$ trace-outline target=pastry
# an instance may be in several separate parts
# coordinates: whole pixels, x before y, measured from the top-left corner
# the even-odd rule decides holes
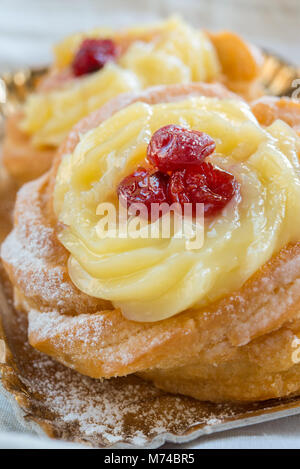
[[[60,148],[50,171],[37,180],[24,185],[19,192],[16,203],[14,229],[2,245],[1,256],[13,286],[16,306],[29,316],[28,338],[32,346],[83,374],[99,379],[136,373],[164,390],[214,402],[262,400],[290,395],[300,390],[300,324],[298,314],[300,299],[300,228],[296,221],[300,213],[299,156],[300,140],[293,126],[297,129],[298,117],[292,118],[296,103],[286,99],[284,109],[264,100],[264,110],[275,116],[264,125],[262,112],[257,120],[249,104],[220,85],[195,84],[156,87],[137,94],[120,96],[77,124]],[[189,250],[186,243],[188,235],[178,238],[172,233],[166,238],[140,238],[104,236],[104,228],[99,232],[99,203],[107,203],[120,208],[125,193],[129,216],[135,201],[176,203],[204,204],[204,246]],[[146,219],[146,227],[153,222]]]
[[[198,31],[175,17],[158,24],[146,27],[138,27],[118,32],[106,29],[99,29],[68,37],[54,47],[55,56],[53,65],[34,93],[28,97],[22,109],[8,118],[3,151],[4,163],[11,175],[20,183],[37,177],[49,169],[55,150],[62,142],[75,123],[120,93],[138,91],[152,85],[196,82],[201,81],[211,82],[220,81],[230,89],[248,98],[256,98],[261,92],[258,79],[261,61],[261,53],[246,43],[236,35],[228,32],[215,34]]]

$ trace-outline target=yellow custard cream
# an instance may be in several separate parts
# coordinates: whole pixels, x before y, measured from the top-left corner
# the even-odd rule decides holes
[[[66,39],[54,49],[56,58],[54,67],[57,71],[71,65],[74,55],[83,39],[87,37],[102,37],[114,39],[122,45],[128,42],[129,46],[116,63],[108,63],[100,70],[91,74],[69,81],[61,89],[45,92],[38,92],[30,96],[24,107],[24,118],[21,124],[21,129],[26,133],[33,136],[33,144],[40,146],[50,145],[55,146],[59,145],[72,127],[80,119],[99,107],[112,98],[123,92],[142,89],[153,85],[166,84],[188,83],[194,81],[212,81],[216,79],[220,71],[219,62],[214,47],[205,33],[192,28],[179,19],[173,18],[162,23],[142,28],[136,28],[127,30],[122,33],[115,33],[110,30],[96,30],[86,34],[77,34]]]
[[[72,280],[79,289],[91,296],[110,300],[129,319],[137,321],[158,321],[188,309],[202,307],[240,287],[261,266],[285,245],[300,240],[300,196],[299,163],[300,139],[288,125],[279,120],[266,128],[260,126],[246,103],[238,100],[222,100],[215,98],[194,97],[178,102],[152,105],[138,102],[120,111],[96,128],[83,136],[73,153],[64,157],[57,176],[54,203],[58,218],[65,226],[60,234],[60,240],[70,253],[69,272]],[[216,152],[209,158],[214,164],[233,173],[240,184],[240,194],[230,202],[220,214],[205,221],[204,246],[196,250],[187,250],[185,240],[171,236],[167,239],[99,238],[97,231],[99,217],[96,213],[99,203],[109,201],[117,206],[117,187],[120,181],[145,162],[147,145],[154,131],[168,124],[177,124],[207,133],[216,141]]]

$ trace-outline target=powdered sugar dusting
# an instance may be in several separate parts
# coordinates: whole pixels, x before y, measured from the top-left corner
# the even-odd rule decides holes
[[[13,231],[5,243],[2,252],[3,259],[9,261],[15,268],[15,275],[19,277],[22,284],[22,288],[24,295],[28,298],[34,298],[38,297],[42,294],[45,302],[52,303],[56,303],[58,307],[63,306],[64,301],[69,298],[72,291],[68,283],[64,281],[63,271],[57,266],[53,266],[49,271],[45,257],[41,257],[33,256],[31,249],[21,243],[16,231]],[[36,243],[31,240],[32,243],[30,247],[37,246],[37,252],[48,252],[48,246],[42,246],[41,238],[36,240]],[[29,282],[23,281],[22,274],[25,270],[32,281]],[[44,233],[39,233],[44,237],[49,230],[43,228]],[[60,297],[63,291],[64,297]]]
[[[191,439],[201,431],[203,435],[223,428],[231,422],[237,422],[236,426],[241,418],[248,422],[250,417],[269,412],[284,405],[281,400],[279,404],[274,401],[241,405],[235,404],[215,404],[197,401],[187,397],[171,395],[161,391],[135,376],[105,380],[95,380],[81,375],[33,349],[27,342],[27,323],[26,316],[16,312],[1,297],[1,312],[6,334],[15,361],[1,370],[3,383],[13,381],[13,386],[9,388],[23,396],[21,401],[28,414],[27,419],[32,419],[51,429],[51,435],[66,440],[87,443],[96,447],[127,445],[142,447],[155,447],[164,442],[166,437]],[[16,376],[21,383],[16,386]],[[285,404],[289,406],[292,398]]]
[[[71,310],[73,314],[83,312],[96,310],[98,302],[101,308],[101,301],[88,297],[79,291],[72,283],[67,273],[67,268],[66,264],[68,255],[64,249],[57,241],[55,227],[44,219],[43,198],[41,194],[47,181],[47,176],[40,179],[24,185],[18,194],[16,210],[16,222],[13,230],[3,243],[1,250],[1,258],[9,265],[15,280],[15,285],[30,304],[37,304],[41,309],[50,310],[54,307],[62,313]]]
[[[196,423],[197,416],[188,404],[191,400],[175,396],[169,396],[136,377],[132,376],[127,378],[113,378],[109,380],[92,380],[60,365],[48,358],[32,350],[26,345],[26,354],[33,354],[36,358],[31,362],[30,369],[27,362],[26,375],[22,377],[29,390],[31,395],[37,395],[42,401],[37,403],[54,414],[58,433],[65,426],[72,429],[77,438],[82,438],[94,444],[112,445],[124,441],[135,445],[142,446],[146,444],[149,437],[177,429],[177,431],[183,430]]]
[[[66,339],[71,344],[74,340],[79,341],[84,349],[88,349],[96,345],[105,345],[105,340],[101,341],[101,336],[104,328],[107,324],[111,325],[110,319],[105,318],[101,315],[93,316],[93,322],[91,328],[91,315],[87,314],[83,314],[76,316],[69,316],[63,315],[56,311],[49,312],[43,314],[38,311],[31,309],[29,313],[29,324],[28,331],[29,335],[33,332],[38,334],[40,341],[54,339],[58,342],[60,337],[64,337],[64,344]]]
[[[170,395],[155,388],[150,384],[134,376],[104,380],[94,380],[67,368],[33,349],[27,342],[27,321],[25,316],[11,309],[4,313],[4,320],[6,332],[16,362],[14,367],[22,384],[20,387],[30,409],[29,413],[34,419],[50,426],[56,437],[72,441],[81,441],[97,447],[102,446],[122,445],[147,446],[156,438],[159,443],[163,434],[181,435],[193,428],[198,426],[206,428],[210,421],[216,423],[216,419],[224,420],[232,415],[232,410],[227,408],[224,413],[224,406],[202,403],[186,397]]]

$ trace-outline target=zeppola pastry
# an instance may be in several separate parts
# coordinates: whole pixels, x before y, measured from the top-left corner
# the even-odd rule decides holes
[[[146,27],[140,27],[119,31],[107,29],[98,29],[68,37],[54,47],[54,62],[47,75],[43,78],[35,92],[28,97],[22,108],[7,119],[6,133],[3,150],[4,165],[19,184],[39,176],[49,169],[56,149],[66,137],[74,124],[87,115],[121,93],[141,90],[153,85],[186,84],[192,82],[221,82],[231,90],[249,99],[257,98],[261,93],[258,81],[261,62],[261,53],[232,32],[209,33],[196,30],[177,18],[172,18],[164,22]]]
[[[135,373],[164,390],[214,402],[261,400],[290,395],[300,390],[300,315],[300,226],[297,222],[300,215],[299,106],[296,101],[265,98],[250,104],[221,85],[200,83],[159,86],[118,96],[75,125],[59,149],[49,172],[22,187],[17,196],[14,219],[14,228],[2,245],[1,255],[14,289],[15,306],[28,315],[28,338],[32,346],[85,375],[105,379]],[[174,222],[176,210],[192,207],[188,215],[191,229],[197,227],[198,206],[202,209],[203,244],[190,249],[190,231],[178,233],[174,226],[167,236],[162,235],[161,223],[167,214]],[[124,212],[135,236],[116,236],[102,222],[104,214],[98,207],[109,207],[119,214]],[[56,120],[60,133],[52,126],[35,129],[35,142],[58,144],[67,130]],[[68,65],[73,56],[64,55],[62,44],[59,51],[62,66]],[[29,129],[30,109],[41,96],[35,95],[22,126]],[[156,205],[165,207],[165,212],[152,219],[152,207]],[[136,213],[137,204],[151,210],[151,216]],[[126,60],[138,66],[138,61],[131,51]],[[159,236],[149,235],[154,224]],[[137,42],[133,47],[151,47]],[[82,38],[76,38],[75,49]]]

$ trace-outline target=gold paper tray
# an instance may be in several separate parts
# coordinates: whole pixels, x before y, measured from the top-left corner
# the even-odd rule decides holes
[[[26,317],[13,308],[11,298],[11,288],[1,268],[0,297],[0,317],[2,321],[0,328],[0,371],[2,375],[3,392],[12,402],[19,418],[34,431],[65,440],[84,443],[97,447],[131,448],[136,447],[157,448],[166,442],[183,443],[197,438],[202,435],[231,429],[300,413],[300,397],[296,396],[288,398],[247,404],[215,404],[197,401],[188,397],[171,395],[158,390],[149,384],[134,376],[101,381],[88,378],[69,369],[31,348],[27,341]],[[24,98],[44,70],[28,70],[4,76],[0,81],[0,98],[2,125],[6,114],[16,107]],[[290,95],[293,90],[292,82],[299,74],[296,68],[267,53],[262,75],[262,81],[267,93],[275,95]],[[10,220],[9,215],[14,193],[14,187],[0,167],[0,237],[9,229]]]
[[[194,400],[186,397],[171,395],[158,390],[135,376],[101,381],[85,377],[61,365],[30,347],[26,338],[26,318],[13,309],[10,301],[9,284],[3,281],[0,293],[1,314],[3,327],[1,344],[2,354],[0,367],[3,387],[13,397],[22,411],[21,419],[36,431],[38,426],[49,436],[75,442],[87,443],[95,447],[115,447],[130,448],[135,447],[157,448],[166,442],[183,443],[207,434],[257,423],[300,413],[300,397],[292,397],[288,399],[239,405],[230,403],[218,405]]]

